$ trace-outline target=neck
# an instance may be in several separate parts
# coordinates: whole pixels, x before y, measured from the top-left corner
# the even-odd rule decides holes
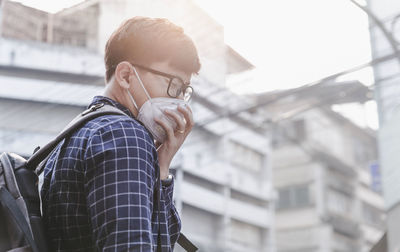
[[[103,95],[104,96],[118,102],[119,103],[125,107],[128,108],[131,113],[132,113],[134,117],[137,117],[138,113],[138,112],[128,95],[127,92],[129,92],[128,89],[124,89],[118,85],[115,81],[113,77],[107,85],[106,83],[106,87],[104,92]]]

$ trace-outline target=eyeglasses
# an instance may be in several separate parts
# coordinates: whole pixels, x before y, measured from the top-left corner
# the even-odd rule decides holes
[[[168,78],[169,78],[169,82],[167,92],[168,95],[173,98],[178,98],[183,93],[184,101],[189,102],[192,97],[193,93],[193,89],[189,84],[191,83],[185,83],[180,77],[169,74],[162,72],[131,62],[132,65],[139,68],[152,73],[158,75]]]

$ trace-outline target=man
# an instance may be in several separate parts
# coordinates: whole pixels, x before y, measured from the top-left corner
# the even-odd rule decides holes
[[[109,104],[123,111],[127,116],[113,115],[102,116],[89,122],[54,150],[46,164],[42,194],[44,222],[52,251],[172,251],[180,233],[181,225],[180,219],[172,201],[173,189],[173,179],[169,174],[169,166],[173,157],[193,127],[193,117],[189,106],[181,105],[176,109],[164,109],[164,119],[160,117],[152,118],[153,106],[157,106],[157,99],[178,104],[185,104],[194,90],[189,86],[191,75],[199,72],[200,64],[196,49],[191,39],[183,33],[183,29],[164,19],[155,19],[143,17],[135,17],[124,22],[110,37],[105,48],[106,88],[103,96],[96,96],[89,106],[100,104]]]

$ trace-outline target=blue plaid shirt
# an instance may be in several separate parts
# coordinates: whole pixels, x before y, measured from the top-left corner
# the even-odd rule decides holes
[[[156,251],[158,230],[160,224],[162,251],[172,251],[181,229],[181,222],[172,200],[173,192],[173,184],[161,187],[160,223],[158,219],[156,188],[156,181],[159,171],[157,153],[150,133],[137,121],[133,117],[129,110],[113,100],[100,96],[96,96],[91,105],[102,102],[110,104],[118,108],[130,116],[110,115],[102,116],[92,120],[71,136],[69,140],[59,144],[47,161],[44,172],[44,180],[41,192],[44,221],[50,245],[52,251]]]

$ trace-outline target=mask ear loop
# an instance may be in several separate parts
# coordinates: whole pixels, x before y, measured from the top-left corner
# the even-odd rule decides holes
[[[138,78],[139,82],[143,89],[146,95],[150,101],[151,101],[151,100],[150,96],[145,88],[141,79],[135,67],[133,65],[132,67],[133,69],[137,78]],[[139,109],[132,95],[129,91],[130,90],[127,90],[129,98],[130,98],[135,107],[138,112],[139,110]]]
[[[134,99],[133,98],[133,97],[129,91],[128,89],[127,91],[128,95],[130,99],[134,105],[134,107],[135,107],[137,111],[139,111],[138,107]]]
[[[139,82],[141,85],[145,93],[149,100],[151,100],[151,98],[146,89],[144,86],[144,85],[135,67],[133,65],[132,67],[133,69],[137,78],[138,78]]]

